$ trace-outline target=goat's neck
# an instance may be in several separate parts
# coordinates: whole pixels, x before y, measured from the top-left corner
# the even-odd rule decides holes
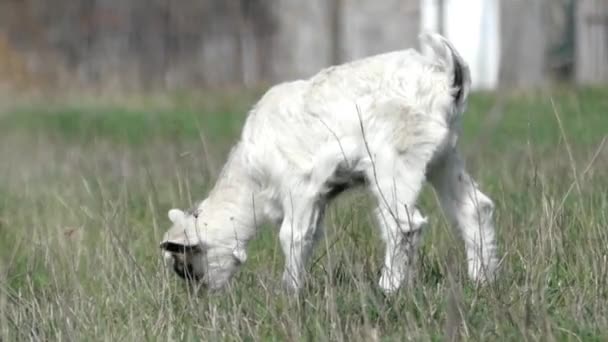
[[[243,163],[241,147],[237,145],[231,152],[221,172],[215,185],[207,198],[201,206],[202,215],[207,217],[210,224],[216,227],[209,227],[217,239],[227,242],[234,239],[245,242],[249,241],[255,233],[261,213],[261,204],[256,203],[256,196],[259,191],[258,186],[250,177]]]

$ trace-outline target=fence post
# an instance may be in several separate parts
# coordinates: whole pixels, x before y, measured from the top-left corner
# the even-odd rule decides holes
[[[577,4],[576,13],[576,40],[575,75],[577,83],[582,84],[598,84],[608,82],[608,3],[604,0],[579,0]]]

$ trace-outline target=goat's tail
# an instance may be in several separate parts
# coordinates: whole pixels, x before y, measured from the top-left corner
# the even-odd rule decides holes
[[[464,105],[470,90],[471,80],[468,64],[463,59],[451,43],[447,39],[436,33],[422,33],[419,37],[423,54],[439,65],[447,73],[453,76],[453,84],[452,82],[454,102],[459,105]]]

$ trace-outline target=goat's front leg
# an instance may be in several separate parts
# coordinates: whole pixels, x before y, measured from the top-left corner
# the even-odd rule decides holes
[[[484,282],[494,277],[497,266],[495,231],[493,221],[493,213],[494,205],[491,199],[479,190],[477,185],[465,169],[464,163],[456,150],[452,150],[431,170],[430,179],[434,187],[438,192],[442,206],[446,215],[459,229],[464,242],[468,261],[468,272],[471,279],[478,282]]]
[[[282,279],[284,286],[291,291],[296,292],[301,288],[304,279],[306,263],[312,251],[315,240],[320,235],[318,231],[320,227],[324,214],[324,204],[317,200],[308,198],[298,197],[295,195],[290,197],[285,205],[285,215],[280,230],[280,242],[285,258],[285,267]]]

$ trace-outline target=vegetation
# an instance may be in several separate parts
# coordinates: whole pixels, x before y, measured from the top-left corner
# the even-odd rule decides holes
[[[66,104],[14,106],[0,115],[0,340],[233,340],[237,341],[272,340],[439,340],[458,337],[474,340],[608,340],[608,218],[608,89],[557,89],[500,97],[490,94],[473,94],[465,119],[462,145],[471,172],[495,202],[498,239],[502,258],[500,279],[491,286],[478,288],[467,280],[461,242],[443,218],[432,189],[426,189],[421,199],[421,210],[432,219],[419,254],[417,285],[387,299],[376,288],[383,251],[371,217],[372,200],[362,191],[352,191],[333,204],[327,222],[326,236],[314,255],[307,287],[297,299],[281,290],[282,259],[276,230],[265,226],[250,247],[249,260],[228,289],[220,293],[197,292],[163,267],[158,243],[169,223],[166,214],[171,207],[187,207],[203,197],[214,180],[255,96],[247,94],[237,101],[229,97],[210,103],[181,95],[161,104],[154,101],[131,105]]]

